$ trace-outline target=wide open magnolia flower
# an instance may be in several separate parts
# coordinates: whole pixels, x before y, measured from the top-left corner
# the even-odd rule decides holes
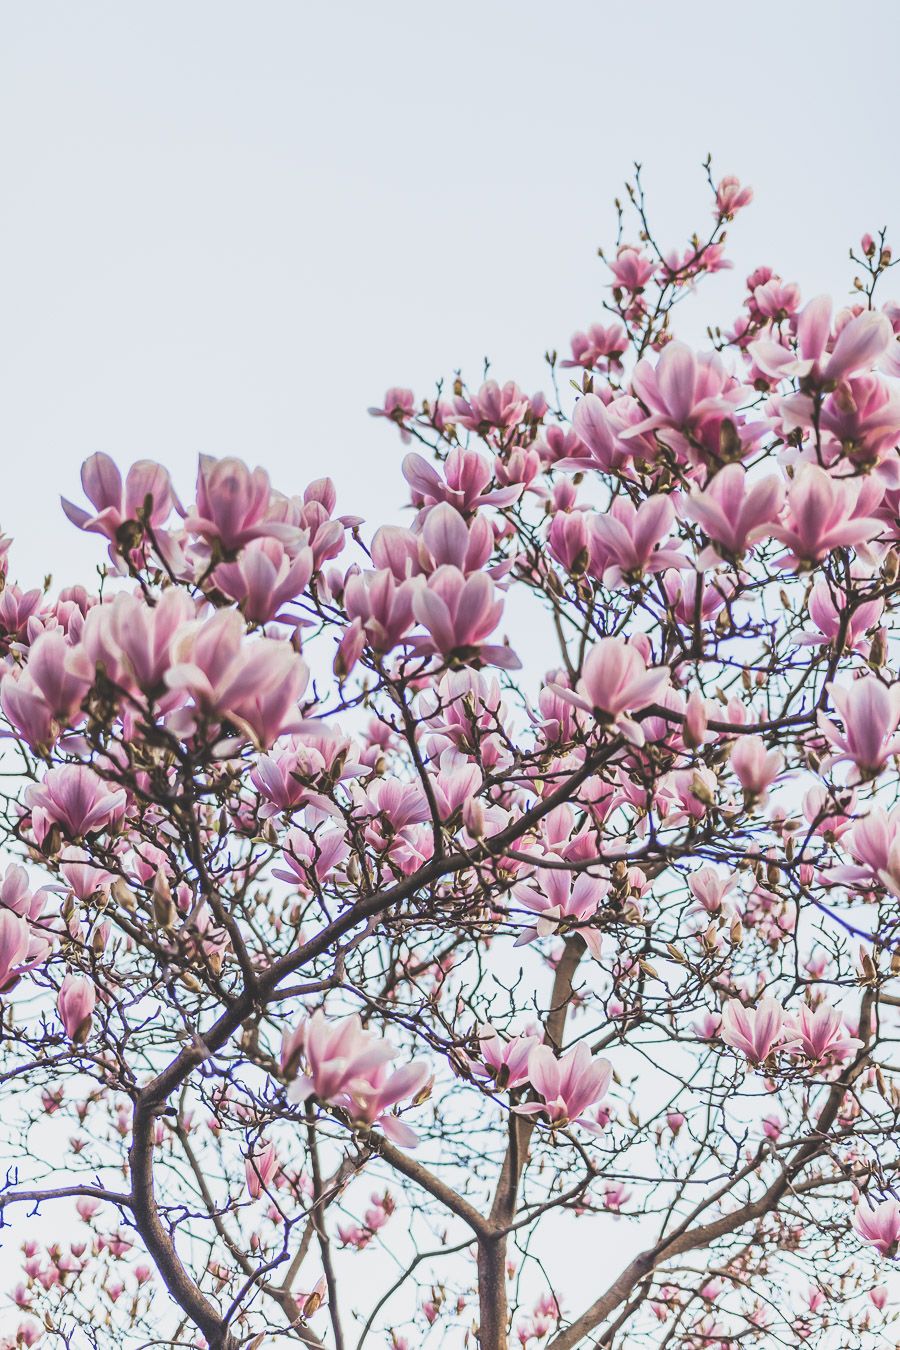
[[[582,676],[574,691],[553,683],[551,687],[561,698],[586,712],[592,712],[602,721],[611,722],[632,745],[641,746],[646,742],[641,725],[626,714],[642,710],[657,702],[669,681],[669,668],[665,666],[648,669],[638,650],[620,637],[602,638],[592,647],[583,664]]]
[[[863,1241],[872,1245],[883,1255],[892,1257],[896,1255],[900,1241],[900,1203],[892,1195],[880,1202],[874,1204],[864,1197],[858,1203],[854,1218],[854,1227]]]
[[[418,1137],[389,1110],[400,1101],[416,1096],[427,1085],[431,1071],[423,1061],[416,1061],[391,1071],[387,1066],[398,1054],[393,1045],[370,1030],[364,1029],[357,1014],[332,1022],[319,1010],[302,1026],[302,1050],[295,1043],[295,1034],[287,1033],[282,1049],[282,1063],[291,1065],[304,1058],[308,1069],[287,1088],[289,1101],[303,1103],[312,1097],[345,1110],[354,1125],[368,1128],[376,1124],[395,1142],[405,1146],[415,1146]]]
[[[552,1129],[561,1129],[575,1122],[598,1134],[601,1127],[585,1118],[584,1112],[606,1096],[612,1077],[612,1064],[604,1058],[594,1058],[586,1044],[582,1041],[573,1049],[557,1058],[550,1046],[539,1043],[529,1054],[528,1076],[533,1088],[542,1101],[524,1103],[513,1108],[517,1114],[540,1116],[545,1115]]]
[[[831,683],[827,687],[832,701],[843,722],[843,732],[821,711],[817,717],[819,729],[837,750],[831,762],[851,761],[862,780],[875,777],[891,757],[900,753],[900,683],[887,686],[874,675],[867,675],[852,682],[849,686]]]
[[[531,881],[514,886],[514,897],[537,916],[535,923],[522,931],[514,945],[520,946],[563,930],[575,930],[580,934],[592,955],[599,960],[602,948],[602,934],[589,923],[609,889],[608,881],[580,872],[576,873],[562,865],[558,867],[540,867]],[[563,860],[557,854],[547,854],[547,861],[562,864]]]

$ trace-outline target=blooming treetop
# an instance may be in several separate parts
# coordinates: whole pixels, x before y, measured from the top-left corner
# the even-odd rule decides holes
[[[882,1276],[899,1245],[897,1011],[900,1000],[900,651],[892,618],[900,600],[900,306],[880,296],[891,251],[868,234],[854,255],[853,300],[841,309],[761,266],[750,276],[742,314],[695,352],[676,335],[677,303],[706,275],[726,267],[726,226],[752,195],[734,178],[713,181],[711,228],[671,251],[656,242],[636,180],[595,320],[549,361],[550,395],[458,377],[424,401],[396,387],[373,412],[400,430],[411,512],[405,525],[360,519],[325,477],[279,485],[237,459],[201,459],[192,501],[159,463],[88,458],[65,515],[106,545],[99,590],[19,586],[3,538],[0,620],[7,868],[0,880],[0,1076],[6,1174],[0,1200],[10,1261],[0,1344],[389,1347],[675,1347],[884,1346],[892,1308]],[[28,1217],[60,1210],[66,1237],[51,1241]],[[533,669],[534,632],[550,656]]]

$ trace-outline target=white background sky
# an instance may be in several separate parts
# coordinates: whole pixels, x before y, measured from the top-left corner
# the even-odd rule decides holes
[[[614,233],[611,201],[634,158],[643,160],[660,234],[674,243],[709,217],[699,164],[706,152],[756,187],[757,202],[732,230],[736,273],[712,281],[706,301],[724,321],[738,308],[740,280],[752,266],[768,260],[810,293],[849,284],[846,248],[866,228],[900,225],[895,96],[900,12],[894,3],[642,3],[364,3],[183,2],[0,4],[0,526],[19,539],[13,571],[33,582],[45,573],[86,578],[102,550],[61,521],[57,493],[76,495],[79,462],[97,448],[125,462],[146,455],[166,461],[190,498],[196,452],[235,453],[268,466],[277,485],[291,492],[327,470],[338,480],[341,507],[372,517],[402,504],[398,440],[364,412],[394,382],[428,392],[435,376],[461,366],[474,378],[488,353],[496,374],[532,389],[545,383],[541,354],[599,316],[603,270],[593,251]]]
[[[237,454],[268,467],[277,486],[292,493],[326,471],[336,477],[341,510],[377,517],[395,513],[404,499],[399,440],[365,413],[391,383],[412,385],[420,396],[460,365],[475,380],[487,353],[499,378],[516,378],[530,391],[546,383],[541,354],[600,316],[603,272],[594,248],[613,239],[612,199],[635,158],[641,159],[660,238],[674,245],[710,220],[700,161],[712,150],[719,173],[733,172],[756,187],[757,201],[732,229],[736,272],[711,280],[703,308],[687,312],[689,334],[700,338],[706,321],[733,318],[747,271],[767,261],[811,295],[828,288],[844,297],[851,275],[845,252],[864,230],[887,224],[900,248],[896,91],[900,10],[895,3],[756,3],[490,2],[301,3],[158,0],[148,4],[0,2],[0,526],[17,538],[13,569],[22,581],[87,579],[103,549],[65,524],[56,504],[61,491],[80,500],[77,471],[87,453],[104,448],[125,465],[144,455],[166,462],[189,500],[197,452]]]

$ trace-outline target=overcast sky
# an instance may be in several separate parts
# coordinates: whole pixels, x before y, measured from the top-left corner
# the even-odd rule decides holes
[[[660,234],[675,243],[709,214],[699,165],[706,152],[756,187],[757,202],[732,230],[736,272],[708,286],[709,317],[731,318],[745,271],[766,259],[810,292],[848,287],[847,246],[863,231],[888,223],[900,238],[900,186],[894,150],[898,7],[894,4],[795,3],[497,3],[202,3],[21,3],[0,4],[0,432],[4,469],[0,524],[19,539],[14,570],[23,579],[88,573],[101,551],[62,522],[55,501],[60,490],[78,495],[77,470],[85,454],[102,447],[123,462],[149,455],[168,463],[190,497],[196,452],[234,453],[269,467],[277,485],[292,492],[326,470],[337,478],[345,511],[394,512],[403,500],[397,439],[364,412],[392,382],[424,391],[459,365],[474,377],[487,353],[498,376],[541,386],[543,352],[598,316],[603,274],[594,249],[614,231],[611,201],[634,158],[642,159]]]

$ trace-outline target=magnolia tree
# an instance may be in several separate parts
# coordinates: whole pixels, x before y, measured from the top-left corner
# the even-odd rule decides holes
[[[841,310],[761,267],[749,277],[742,315],[697,353],[673,336],[675,306],[707,274],[723,268],[726,225],[752,194],[731,177],[714,184],[711,230],[666,253],[649,226],[638,176],[621,219],[600,322],[575,335],[568,359],[548,355],[552,397],[460,378],[425,402],[395,388],[375,412],[399,430],[412,512],[404,527],[342,514],[329,479],[276,491],[263,469],[204,457],[189,506],[156,462],[121,469],[100,453],[82,467],[85,505],[63,502],[69,521],[107,543],[99,591],[24,589],[7,578],[0,602],[7,868],[0,884],[4,1269],[9,1288],[1,1345],[406,1348],[475,1345],[482,1349],[872,1347],[894,1343],[886,1271],[899,1246],[897,1008],[900,1003],[900,685],[891,618],[900,603],[900,310],[877,287],[892,263],[882,235],[851,252],[853,302]]]

